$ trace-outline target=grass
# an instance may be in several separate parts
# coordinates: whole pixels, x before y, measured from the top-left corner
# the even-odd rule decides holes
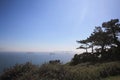
[[[32,65],[34,64],[27,62],[29,63],[23,64],[18,64],[12,67],[5,70],[4,73],[0,76],[0,80],[103,80],[103,79],[107,80],[111,79],[109,80],[118,80],[116,79],[120,80],[119,78],[120,78],[119,76],[114,79],[114,77],[108,77],[111,76],[120,75],[120,62],[116,62],[118,61],[114,62],[102,63],[93,64],[95,65],[89,63],[85,63],[76,65],[75,66],[71,66],[68,64],[54,64],[46,63],[41,66]],[[107,77],[109,78],[106,78]]]
[[[111,76],[104,79],[105,80],[120,80],[120,75],[116,76]]]

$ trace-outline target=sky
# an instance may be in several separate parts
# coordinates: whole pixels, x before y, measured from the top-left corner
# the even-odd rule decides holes
[[[77,50],[75,49],[80,46],[76,42],[76,40],[80,40],[85,39],[92,33],[95,26],[101,26],[102,23],[109,20],[118,18],[119,20],[120,18],[120,0],[0,0],[0,51],[20,51],[24,52],[28,51],[37,52],[43,51],[47,52],[52,51],[80,51],[82,50]]]

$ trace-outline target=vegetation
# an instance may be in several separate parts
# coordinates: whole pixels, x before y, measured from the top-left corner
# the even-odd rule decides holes
[[[71,66],[68,64],[61,64],[55,63],[57,64],[46,63],[41,66],[34,65],[28,62],[25,64],[19,64],[18,66],[18,64],[10,68],[6,69],[2,75],[1,74],[0,80],[102,80],[107,77],[112,76],[119,75],[120,73],[120,62],[116,61],[116,62],[101,63],[93,64],[95,65],[88,63],[84,63],[73,66]]]
[[[116,76],[112,76],[104,79],[105,80],[120,80],[120,75]]]
[[[70,63],[64,64],[60,63],[60,60],[52,60],[48,62],[50,63],[46,63],[40,66],[34,65],[32,63],[28,62],[24,64],[16,64],[16,65],[5,70],[0,76],[0,80],[118,80],[120,79],[119,74],[120,76],[120,51],[119,53],[120,47],[120,43],[118,37],[119,37],[120,27],[119,20],[117,19],[113,19],[113,20],[106,22],[105,21],[102,25],[102,27],[95,27],[94,31],[93,32],[87,39],[78,41],[76,41],[82,45],[78,48],[76,49],[84,49],[87,51],[81,54],[75,54],[73,58]],[[88,52],[88,49],[91,48],[91,52]]]
[[[102,62],[111,61],[115,61],[120,60],[120,39],[119,41],[120,33],[120,27],[119,20],[117,19],[113,19],[107,22],[104,22],[102,25],[102,27],[98,26],[100,27],[95,27],[94,31],[93,32],[87,39],[78,41],[76,41],[82,45],[76,49],[86,49],[86,52],[85,52],[81,54],[75,54],[74,57],[71,62],[71,65],[75,65],[81,63],[88,62],[95,63]],[[93,48],[91,50],[93,51],[89,52],[88,51],[89,48]]]

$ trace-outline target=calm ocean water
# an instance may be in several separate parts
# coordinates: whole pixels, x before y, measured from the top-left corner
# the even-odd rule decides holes
[[[73,53],[56,53],[58,52],[54,53],[48,53],[44,52],[34,53],[18,52],[0,52],[0,73],[6,68],[13,66],[16,64],[20,64],[28,62],[28,61],[34,63],[32,64],[40,65],[44,63],[49,61],[50,60],[54,60],[58,59],[63,63],[69,62],[72,58],[74,55]]]

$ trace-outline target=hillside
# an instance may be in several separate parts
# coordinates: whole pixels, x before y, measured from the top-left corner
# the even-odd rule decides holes
[[[33,65],[32,63],[28,62],[25,64],[19,64],[19,65],[17,64],[14,66],[5,70],[3,74],[1,74],[0,79],[1,80],[103,80],[103,79],[108,77],[111,76],[115,76],[120,75],[120,62],[118,61],[114,61],[116,62],[99,63],[92,65],[94,64],[87,63],[79,64],[74,66],[70,66],[68,62],[68,64],[62,64],[58,62],[59,63],[48,63],[44,64],[41,66]],[[110,78],[111,80],[113,79],[111,78]],[[105,80],[107,80],[106,78]]]

